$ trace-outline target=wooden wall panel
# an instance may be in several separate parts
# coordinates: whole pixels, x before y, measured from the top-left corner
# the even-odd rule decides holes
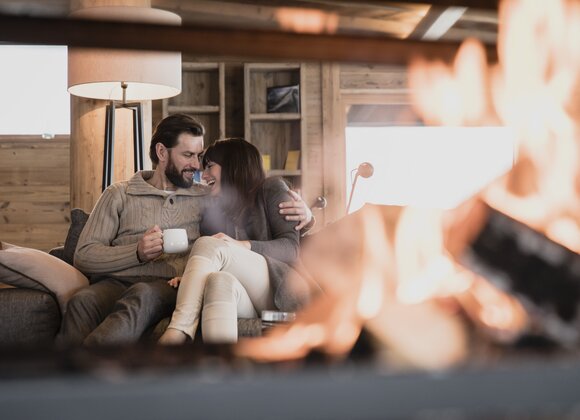
[[[401,66],[347,64],[342,64],[340,70],[340,88],[342,94],[357,93],[367,93],[371,91],[383,90],[391,92],[399,90],[406,90],[408,85],[407,73]]]
[[[324,195],[327,200],[327,207],[324,212],[325,216],[325,223],[331,223],[344,216],[345,200],[345,194],[340,181],[344,178],[345,156],[344,134],[344,110],[340,102],[340,65],[335,63],[322,64],[321,76],[322,82],[322,105],[324,181]]]
[[[70,224],[43,223],[41,224],[33,224],[27,223],[25,224],[14,224],[0,225],[0,233],[3,242],[6,242],[21,246],[47,251],[56,246],[63,245]]]
[[[303,165],[302,194],[307,204],[312,204],[318,195],[324,195],[328,201],[328,208],[324,211],[315,211],[320,228],[344,215],[345,197],[341,165],[344,166],[344,105],[365,94],[382,95],[397,103],[406,98],[407,80],[405,69],[401,67],[372,65],[348,65],[309,63],[305,65],[305,135],[303,141]],[[46,250],[63,243],[70,221],[70,144],[68,136],[60,137],[50,140],[27,136],[9,137],[0,137],[0,240],[39,249]],[[226,71],[227,136],[243,136],[243,71],[241,63],[227,63]],[[153,109],[156,122],[159,118],[159,103],[155,103]],[[94,174],[100,183],[100,162]],[[83,171],[87,174],[92,172],[85,167]],[[146,134],[147,144],[151,134]]]
[[[322,69],[322,84],[321,97],[322,115],[323,159],[324,163],[323,182],[324,194],[328,203],[325,213],[325,223],[330,223],[337,220],[345,215],[346,201],[345,137],[346,117],[347,107],[353,104],[409,104],[407,69],[403,66],[363,64],[323,64]]]
[[[68,136],[58,136],[53,139],[46,140],[36,136],[0,136],[0,240],[18,245],[47,251],[52,248],[63,244],[70,224],[70,144]]]
[[[225,89],[226,95],[225,99],[226,105],[226,137],[244,137],[245,133],[244,124],[244,74],[243,63],[231,63],[227,62],[225,69]]]
[[[303,161],[302,194],[305,201],[311,206],[317,197],[323,195],[324,189],[323,162],[322,110],[322,90],[321,67],[320,63],[306,63],[304,67],[306,83],[306,104],[304,114],[305,134],[303,142],[303,152],[304,156]],[[313,210],[317,220],[317,228],[325,226],[324,212],[320,210]]]

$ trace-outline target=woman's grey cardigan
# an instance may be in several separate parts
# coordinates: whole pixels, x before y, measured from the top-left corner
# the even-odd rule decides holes
[[[235,225],[233,221],[225,216],[218,203],[207,206],[201,224],[202,235],[210,235],[222,232],[238,240],[250,240],[251,250],[262,255],[266,260],[276,308],[282,311],[294,311],[304,304],[309,299],[309,290],[308,283],[292,266],[299,259],[299,233],[295,228],[297,222],[286,221],[283,216],[279,214],[279,203],[291,200],[286,183],[280,178],[267,178],[261,190],[256,197],[256,205],[249,209],[244,216],[242,224]]]

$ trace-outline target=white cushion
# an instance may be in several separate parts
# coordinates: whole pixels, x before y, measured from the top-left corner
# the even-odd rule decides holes
[[[55,296],[64,315],[67,303],[74,293],[89,284],[88,278],[75,268],[60,259],[40,250],[16,246],[5,242],[0,242],[0,282],[17,287],[21,287],[52,292]]]

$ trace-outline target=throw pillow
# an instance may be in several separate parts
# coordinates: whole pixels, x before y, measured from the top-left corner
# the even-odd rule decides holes
[[[56,298],[63,314],[66,310],[67,302],[77,290],[88,285],[89,281],[80,271],[63,261],[47,253],[39,250],[17,246],[0,241],[0,282],[14,286],[34,289],[52,293]]]
[[[75,252],[79,237],[88,219],[89,215],[82,210],[83,209],[75,208],[71,210],[71,224],[64,244],[63,259],[70,264],[73,265],[74,254]]]

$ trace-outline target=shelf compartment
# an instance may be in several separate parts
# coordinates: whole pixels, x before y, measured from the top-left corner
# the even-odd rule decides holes
[[[193,106],[183,105],[168,105],[167,109],[170,114],[180,113],[189,114],[205,114],[220,113],[220,107],[211,105],[197,105]]]
[[[252,121],[297,121],[301,120],[301,113],[254,113],[249,115],[249,119]]]
[[[245,66],[246,69],[250,71],[263,72],[275,72],[296,70],[300,70],[302,64],[298,63],[247,63]]]
[[[206,130],[205,141],[206,146],[219,138],[225,137],[225,70],[224,63],[184,61],[182,65],[182,93],[175,97],[163,100],[162,105],[163,118],[171,114],[181,113],[193,116],[203,124]]]

